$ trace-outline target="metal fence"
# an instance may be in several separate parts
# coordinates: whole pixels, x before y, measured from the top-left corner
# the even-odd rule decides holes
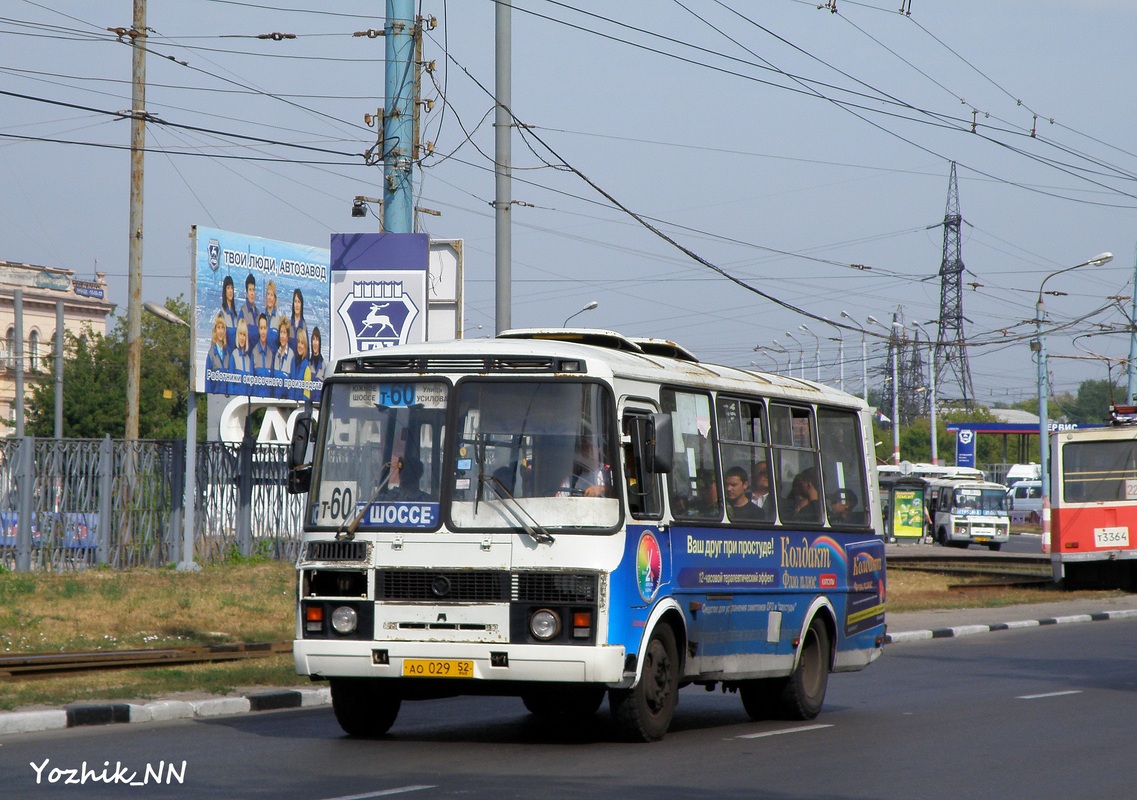
[[[0,440],[0,565],[15,571],[83,569],[97,564],[112,567],[159,566],[181,561],[185,450],[183,441],[54,440],[26,437]],[[240,555],[294,560],[298,552],[304,498],[286,493],[286,446],[210,442],[197,444],[195,479],[194,561],[208,565]]]

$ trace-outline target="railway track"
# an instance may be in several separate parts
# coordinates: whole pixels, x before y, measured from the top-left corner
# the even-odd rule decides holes
[[[925,553],[905,554],[890,553],[887,558],[887,569],[927,572],[967,578],[967,583],[949,584],[950,588],[962,587],[1047,585],[1053,582],[1051,564],[1047,557],[1039,555],[1002,555],[961,552],[953,555],[933,556]]]
[[[292,651],[292,641],[277,642],[112,651],[75,652],[21,655],[0,657],[0,681],[27,680],[118,669],[132,669],[219,662],[268,657]]]

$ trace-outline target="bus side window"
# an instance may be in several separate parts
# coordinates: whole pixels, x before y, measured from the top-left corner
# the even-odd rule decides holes
[[[864,525],[869,523],[867,483],[862,464],[863,443],[860,438],[860,423],[855,413],[819,407],[817,414],[818,438],[821,452],[822,472],[828,518],[830,525]]]
[[[647,446],[649,419],[647,412],[627,412],[623,418],[622,431],[624,438],[623,451],[629,515],[637,519],[658,519],[662,514],[662,507],[659,475],[649,472],[647,465]]]
[[[710,398],[706,394],[665,389],[661,393],[661,410],[672,415],[673,441],[674,449],[669,484],[672,514],[678,519],[697,519],[720,522],[724,516],[715,459]]]

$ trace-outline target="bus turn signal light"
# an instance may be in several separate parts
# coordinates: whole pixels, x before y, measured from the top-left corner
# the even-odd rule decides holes
[[[323,624],[324,610],[322,605],[309,605],[305,607],[305,630],[308,632],[320,632],[323,628]]]
[[[573,612],[573,636],[577,638],[587,638],[591,633],[592,616],[591,612],[585,611]]]

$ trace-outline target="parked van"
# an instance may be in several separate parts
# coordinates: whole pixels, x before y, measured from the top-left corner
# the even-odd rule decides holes
[[[1008,469],[1003,481],[1008,487],[1013,486],[1018,482],[1024,480],[1029,480],[1038,481],[1041,476],[1041,465],[1033,462],[1026,464],[1014,464]]]
[[[985,545],[992,551],[998,551],[1004,542],[1009,541],[1010,525],[1007,509],[1008,500],[1006,488],[999,484],[985,481],[965,480],[933,480],[927,480],[926,498],[934,540],[944,546],[966,547],[972,543]]]
[[[1041,480],[1020,480],[1007,489],[1008,507],[1011,522],[1017,524],[1027,523],[1036,524],[1040,522],[1042,506]]]

